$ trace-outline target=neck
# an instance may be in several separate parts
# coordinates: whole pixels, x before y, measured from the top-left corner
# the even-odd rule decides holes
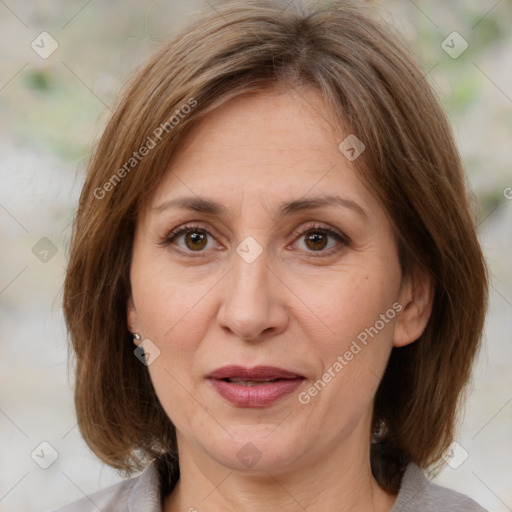
[[[364,450],[366,456],[362,457],[361,444],[350,439],[336,450],[318,454],[315,459],[296,464],[285,471],[274,473],[266,470],[242,472],[225,467],[191,445],[178,434],[178,445],[180,456],[180,477],[172,493],[165,498],[163,512],[191,511],[215,512],[219,510],[238,512],[296,512],[306,510],[313,512],[332,510],[339,512],[390,512],[397,495],[388,493],[381,488],[372,476],[369,455],[369,445]]]

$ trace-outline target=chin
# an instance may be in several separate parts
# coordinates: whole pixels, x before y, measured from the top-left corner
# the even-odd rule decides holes
[[[268,426],[238,425],[233,429],[227,428],[232,437],[225,433],[219,438],[215,436],[204,436],[212,442],[207,445],[202,442],[203,449],[215,460],[231,470],[254,473],[277,473],[287,468],[301,456],[298,447],[304,450],[304,445],[300,441],[301,436],[295,436],[290,432],[277,430],[276,425]]]

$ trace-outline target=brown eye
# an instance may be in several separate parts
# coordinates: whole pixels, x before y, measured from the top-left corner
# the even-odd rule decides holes
[[[183,226],[170,233],[166,238],[164,242],[166,245],[175,244],[183,251],[190,253],[194,252],[196,253],[207,252],[203,249],[207,248],[208,242],[208,237],[211,237],[210,233],[205,229],[198,226]]]
[[[297,234],[299,237],[299,242],[295,243],[303,242],[305,249],[301,249],[307,254],[308,257],[316,257],[329,256],[340,250],[344,246],[348,246],[350,241],[344,234],[322,226],[308,226],[305,228],[300,230]],[[329,246],[330,240],[335,241]]]
[[[199,250],[203,249],[206,245],[206,240],[207,238],[205,232],[194,231],[190,231],[185,234],[184,240],[187,247],[192,250]]]
[[[320,250],[324,249],[328,242],[328,236],[326,233],[318,232],[313,232],[307,235],[305,239],[308,247],[313,250]]]

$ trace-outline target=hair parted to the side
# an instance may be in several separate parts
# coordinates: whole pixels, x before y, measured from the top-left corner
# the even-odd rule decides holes
[[[167,44],[132,78],[90,161],[75,223],[64,289],[64,313],[76,362],[75,400],[79,427],[84,439],[102,461],[129,474],[142,469],[151,460],[165,453],[176,454],[175,429],[157,399],[147,369],[136,357],[126,318],[126,305],[130,292],[129,271],[136,216],[151,198],[188,129],[211,110],[240,94],[265,92],[276,87],[300,91],[303,86],[318,88],[345,129],[362,140],[367,148],[353,164],[360,177],[381,201],[393,226],[404,276],[422,267],[433,275],[436,289],[432,314],[424,333],[417,341],[403,348],[394,348],[375,399],[371,456],[373,475],[384,489],[397,491],[406,465],[412,461],[425,469],[436,463],[453,439],[459,405],[481,338],[487,302],[487,270],[478,240],[463,168],[446,116],[427,81],[398,38],[360,7],[345,1],[325,2],[299,8],[292,3],[257,0],[240,0],[215,3],[215,10],[201,18]],[[134,152],[148,144],[148,137],[157,143],[134,163]],[[165,125],[167,129],[157,141],[154,130]],[[169,120],[178,111],[182,113],[170,129]],[[194,107],[185,111],[182,106],[194,102]]]

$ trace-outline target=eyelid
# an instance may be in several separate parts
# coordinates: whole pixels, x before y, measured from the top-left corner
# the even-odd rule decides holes
[[[195,221],[190,222],[186,223],[179,226],[164,236],[159,245],[166,246],[171,245],[179,237],[188,232],[201,231],[212,238],[216,239],[212,234],[211,229],[204,226],[199,222]],[[207,251],[186,251],[178,247],[178,251],[182,253],[184,252],[188,255],[195,257],[204,255]]]
[[[316,222],[312,225],[308,225],[300,228],[293,232],[295,235],[299,236],[311,231],[312,233],[316,230],[324,232],[331,235],[339,237],[343,241],[348,244],[350,241],[349,237],[342,232],[328,225],[324,225]]]
[[[305,251],[307,258],[326,258],[338,253],[343,247],[350,245],[350,239],[342,232],[335,228],[315,222],[313,225],[309,225],[300,228],[294,232],[294,240],[293,244],[297,243],[296,239],[310,232],[322,232],[333,238],[337,239],[339,243],[334,247],[324,251]]]

